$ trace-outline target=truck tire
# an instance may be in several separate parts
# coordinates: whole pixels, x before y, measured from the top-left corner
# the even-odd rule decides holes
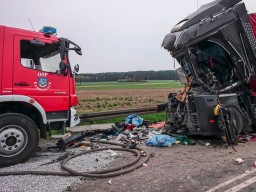
[[[239,141],[238,138],[238,137],[242,130],[243,126],[243,119],[242,115],[237,108],[233,107],[229,107],[228,110],[229,108],[230,116],[231,130],[232,132],[235,136],[234,140],[234,144],[237,145]]]
[[[39,136],[38,129],[35,123],[28,117],[24,115],[15,113],[9,113],[0,115],[0,166],[8,166],[26,161],[31,155],[38,145],[39,140]]]
[[[243,115],[236,107],[230,106],[232,107],[227,107],[228,113],[229,111],[230,120],[229,125],[230,129],[228,132],[230,138],[233,137],[233,139],[232,143],[236,145],[238,144],[238,137],[242,130],[243,126],[243,119],[242,115]],[[221,118],[219,118],[218,121],[218,125],[220,129],[220,135],[219,135],[222,139],[223,135],[227,140],[227,136],[224,130],[225,128],[225,126]]]
[[[231,122],[233,129],[234,127],[234,132],[237,137],[241,132],[243,127],[244,122],[243,124],[243,119],[242,115],[238,109],[234,107],[228,107],[231,117]]]

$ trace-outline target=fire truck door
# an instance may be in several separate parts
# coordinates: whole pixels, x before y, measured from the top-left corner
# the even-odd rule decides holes
[[[33,37],[19,36],[15,36],[14,41],[14,54],[13,95],[23,95],[28,96],[33,98],[42,105],[46,112],[61,111],[65,111],[69,110],[69,76],[61,74],[59,65],[61,61],[59,50],[59,44],[48,39],[36,39],[37,43],[32,43],[36,41]]]

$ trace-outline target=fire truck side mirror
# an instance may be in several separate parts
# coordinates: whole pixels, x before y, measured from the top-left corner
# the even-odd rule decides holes
[[[75,52],[79,55],[80,55],[81,57],[82,53],[81,49],[76,49]]]
[[[76,64],[74,67],[74,70],[77,74],[79,71],[79,64]]]

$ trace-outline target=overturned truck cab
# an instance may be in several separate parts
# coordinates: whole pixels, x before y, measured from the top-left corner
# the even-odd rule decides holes
[[[238,135],[242,132],[249,132],[254,130],[256,123],[256,78],[255,74],[256,56],[256,14],[248,14],[244,3],[240,0],[216,0],[201,7],[195,12],[178,23],[164,39],[162,46],[169,51],[174,58],[178,61],[181,66],[177,71],[181,81],[185,86],[184,90],[179,94],[170,93],[168,97],[167,122],[168,127],[172,133],[178,132],[187,133],[193,135],[217,136],[226,140],[232,144],[236,144],[238,140]]]

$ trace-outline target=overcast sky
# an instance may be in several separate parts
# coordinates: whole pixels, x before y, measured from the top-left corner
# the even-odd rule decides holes
[[[32,30],[28,18],[30,18],[37,32],[43,26],[53,26],[57,28],[58,36],[65,37],[75,42],[83,48],[83,56],[72,54],[70,59],[73,65],[79,62],[80,66],[80,73],[119,72],[124,71],[147,70],[166,70],[173,69],[173,60],[167,51],[160,47],[164,37],[176,23],[197,9],[197,0],[45,0],[41,1],[33,0],[0,0],[0,24],[10,26]],[[252,12],[256,12],[256,4],[255,0],[244,0],[247,6],[248,11]],[[199,6],[206,3],[210,2],[210,0],[198,0]]]

